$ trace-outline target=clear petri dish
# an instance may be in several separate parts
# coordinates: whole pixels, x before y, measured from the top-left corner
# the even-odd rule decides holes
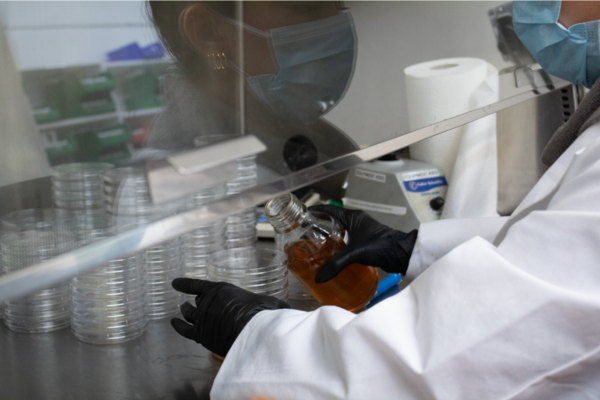
[[[107,333],[114,332],[125,332],[129,330],[134,331],[147,325],[147,316],[145,315],[141,318],[134,318],[110,323],[103,321],[96,323],[91,323],[87,321],[83,321],[78,319],[72,319],[70,324],[72,329],[81,332],[103,332]]]
[[[13,319],[9,317],[4,319],[4,321],[9,330],[21,333],[45,333],[63,329],[69,326],[71,322],[69,317],[62,319],[42,322],[18,319]]]
[[[56,166],[51,169],[51,175],[53,180],[61,180],[65,181],[69,180],[74,181],[97,180],[102,179],[103,174],[115,167],[111,164],[105,163],[95,163],[91,162],[89,163],[69,163]]]
[[[138,315],[143,316],[146,311],[146,307],[144,303],[140,305],[136,306],[105,307],[101,306],[93,307],[86,307],[78,305],[72,309],[72,316],[89,322],[100,321],[116,320],[120,318],[131,318],[131,316]]]
[[[184,247],[184,260],[201,260],[216,252],[224,249],[224,246],[214,247],[216,246],[212,246],[204,248],[196,248]]]
[[[104,203],[105,195],[100,191],[71,191],[55,190],[53,193],[53,198],[56,200],[68,201],[83,200],[94,200],[99,203]]]
[[[65,221],[71,218],[73,214],[67,210],[54,209],[50,208],[44,208],[40,209],[26,209],[13,212],[0,216],[0,225],[4,226],[5,229],[10,229],[22,231],[34,230],[42,228],[50,228],[60,222]]]
[[[74,295],[72,302],[72,307],[81,310],[105,310],[108,312],[112,310],[136,310],[145,306],[146,298],[145,293],[144,295],[135,297],[122,296],[117,298],[80,298]]]
[[[149,319],[153,320],[157,320],[165,318],[169,318],[177,315],[180,313],[179,304],[174,304],[176,305],[162,307],[156,306],[152,306],[154,307],[148,309],[148,315]]]
[[[227,226],[226,231],[229,232],[234,232],[239,230],[242,231],[246,231],[256,229],[256,225],[257,219],[254,217],[249,220],[243,221],[239,221],[231,220],[227,222]]]
[[[255,236],[250,236],[242,238],[233,238],[227,239],[226,246],[229,249],[247,248],[251,248],[255,247],[257,241],[257,237],[254,235]]]
[[[96,188],[92,187],[88,189],[84,190],[64,190],[53,187],[53,199],[68,200],[93,199],[103,203],[105,196],[103,192],[102,185]]]
[[[106,210],[107,212],[112,214],[134,216],[138,215],[147,216],[147,221],[144,221],[140,219],[135,220],[135,222],[150,222],[154,219],[159,219],[165,215],[160,213],[157,207],[149,204],[143,205],[133,206],[120,204],[114,205],[105,204]]]
[[[18,299],[9,300],[5,304],[15,311],[21,310],[25,313],[25,310],[49,310],[58,308],[70,305],[70,296],[66,296],[56,297],[49,299],[36,299],[29,297]]]
[[[184,235],[181,240],[182,245],[193,247],[194,246],[211,246],[218,245],[223,243],[225,239],[225,229],[221,229],[216,233],[212,235],[202,233],[197,235]]]
[[[208,276],[207,273],[206,267],[198,268],[193,268],[189,267],[191,268],[185,272],[184,276],[189,278],[206,280]]]
[[[73,318],[71,322],[71,328],[81,333],[85,332],[106,333],[114,333],[121,332],[123,333],[136,331],[147,326],[148,320],[148,316],[144,313],[141,317],[125,319],[123,320],[116,320],[111,322],[105,321],[92,322],[81,320],[77,318]]]
[[[130,287],[133,287],[139,284],[140,285],[144,278],[142,271],[129,270],[127,274],[106,274],[102,275],[90,274],[81,274],[73,278],[73,284],[98,285],[106,285],[110,286],[119,285],[126,285]]]
[[[124,307],[130,307],[135,308],[145,304],[146,300],[145,290],[144,289],[140,295],[131,296],[128,294],[122,296],[102,297],[80,297],[76,295],[73,296],[72,305],[75,307],[80,308],[84,307],[91,308],[99,307],[108,309]]]
[[[257,293],[275,293],[288,287],[287,270],[287,256],[282,252],[276,250],[249,248],[236,248],[216,253],[209,257],[207,267],[208,279],[212,281],[221,281],[228,282]]]
[[[107,186],[105,182],[103,187],[103,191],[106,201],[111,202],[111,203],[117,201],[120,197],[127,198],[138,198],[141,200],[145,201],[150,199],[148,189],[144,189],[139,187],[127,187],[125,193],[122,188],[113,186]]]
[[[179,245],[175,248],[164,249],[160,251],[153,250],[151,251],[145,251],[144,258],[147,263],[152,261],[161,262],[170,261],[179,259],[180,254],[181,250]]]
[[[96,283],[92,283],[89,281],[73,280],[71,287],[72,293],[84,294],[103,297],[111,297],[116,295],[119,293],[127,292],[129,296],[141,295],[145,283],[145,279],[137,279],[134,281],[125,281],[127,284],[116,283],[112,284]]]
[[[97,180],[86,180],[82,181],[74,180],[63,180],[53,179],[52,184],[53,194],[57,191],[75,191],[94,192],[98,192],[103,193],[104,187],[103,181],[101,178]]]
[[[249,223],[256,222],[257,218],[257,215],[254,209],[255,208],[250,208],[241,212],[227,217],[227,222],[230,223]]]
[[[103,196],[106,203],[111,206],[131,206],[129,207],[147,205],[151,204],[151,200],[148,194],[141,194],[135,193],[134,195],[129,193],[125,194],[121,193],[114,196],[104,194]]]
[[[73,308],[72,315],[73,319],[81,322],[90,323],[104,323],[125,322],[129,320],[137,320],[145,317],[146,313],[146,307],[142,306],[137,309],[121,308],[123,309],[113,309],[107,310],[102,308],[92,309],[87,309]]]
[[[104,209],[105,207],[103,200],[101,199],[64,200],[55,198],[54,203],[56,207],[69,210],[85,209],[100,210]]]
[[[116,184],[118,186],[123,180],[127,179],[134,183],[137,183],[141,186],[147,185],[147,179],[143,168],[139,167],[121,167],[107,171],[103,174],[103,178],[104,182],[112,184]]]
[[[184,235],[181,242],[182,246],[194,247],[199,246],[215,246],[223,243],[225,239],[225,229],[221,229],[213,235]]]
[[[125,332],[106,333],[86,332],[81,332],[76,330],[72,330],[75,337],[79,340],[85,343],[100,345],[104,345],[117,343],[121,343],[136,339],[142,336],[146,331],[146,325],[136,330]]]
[[[140,270],[134,266],[117,264],[101,268],[92,272],[81,274],[78,276],[87,276],[101,278],[106,278],[114,276],[120,276],[125,277],[132,276],[134,277],[143,275],[143,271]]]

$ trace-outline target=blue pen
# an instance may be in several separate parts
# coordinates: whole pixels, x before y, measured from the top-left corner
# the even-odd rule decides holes
[[[377,290],[375,294],[372,298],[371,301],[375,299],[382,294],[394,286],[398,284],[401,280],[401,275],[399,274],[391,274],[379,282]]]

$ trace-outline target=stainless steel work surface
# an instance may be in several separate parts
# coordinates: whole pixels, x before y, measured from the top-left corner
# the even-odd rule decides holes
[[[49,333],[35,334],[16,333],[9,330],[0,322],[0,399],[6,400],[19,399],[101,400],[158,399],[197,400],[208,399],[212,384],[222,363],[211,356],[210,352],[197,343],[179,336],[171,327],[169,319],[150,321],[147,332],[141,337],[129,342],[111,345],[92,345],[78,341],[68,328]],[[292,307],[298,309],[315,309],[319,304],[303,301],[290,303]],[[371,306],[399,292],[398,288],[393,287],[370,305]]]
[[[14,333],[0,321],[0,400],[22,399],[32,400],[39,399],[109,399],[114,400],[137,399],[179,399],[183,400],[208,399],[213,381],[221,365],[204,347],[177,334],[170,325],[170,318],[150,322],[147,331],[142,337],[125,343],[110,345],[93,345],[78,341],[68,328],[48,333],[36,334]],[[306,310],[316,309],[319,305],[316,301],[289,301],[292,308]],[[260,248],[275,248],[274,240],[260,239],[256,245]]]
[[[129,342],[111,345],[92,345],[78,341],[68,328],[49,333],[37,334],[25,334],[9,331],[4,324],[0,324],[0,399],[110,399],[114,400],[129,399],[208,399],[210,390],[221,363],[213,358],[210,352],[198,344],[179,336],[172,328],[168,319],[150,322],[147,332],[141,337]]]

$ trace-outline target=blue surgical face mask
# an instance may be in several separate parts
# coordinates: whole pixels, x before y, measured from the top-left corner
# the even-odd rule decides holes
[[[513,1],[513,25],[519,38],[546,72],[576,84],[582,84],[589,88],[600,76],[600,47],[598,39],[598,21],[587,22],[574,25],[567,29],[562,26],[557,22],[561,5],[561,1]]]
[[[349,13],[342,13],[336,16],[311,22],[274,29],[264,32],[248,25],[229,19],[231,23],[241,26],[244,30],[269,40],[275,64],[278,68],[278,73],[253,76],[246,76],[246,83],[256,97],[270,108],[274,114],[285,120],[299,121],[305,124],[312,124],[340,100],[352,76],[355,56],[356,39],[353,21]]]

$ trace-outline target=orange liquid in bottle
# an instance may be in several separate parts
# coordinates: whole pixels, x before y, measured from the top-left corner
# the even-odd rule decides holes
[[[324,241],[303,240],[285,245],[285,252],[288,256],[288,268],[308,289],[315,298],[323,305],[335,305],[350,311],[359,309],[367,304],[375,293],[379,282],[378,273],[376,268],[353,263],[347,267],[338,275],[326,283],[318,284],[314,282],[315,276],[322,266],[335,254],[345,247],[343,240],[337,240],[329,237]]]

